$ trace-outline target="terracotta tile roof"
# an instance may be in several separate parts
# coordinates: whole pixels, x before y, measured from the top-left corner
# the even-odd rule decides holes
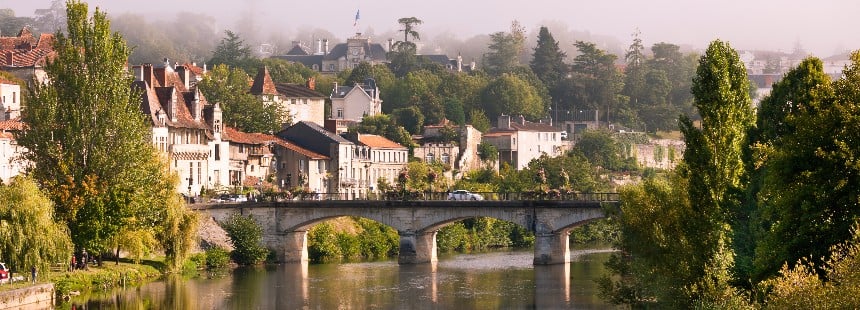
[[[0,49],[31,49],[37,44],[36,40],[33,36],[29,29],[25,27],[16,36],[12,37],[0,37]]]
[[[0,131],[18,131],[23,130],[25,124],[18,119],[12,119],[14,120],[10,120],[0,121]]]
[[[236,129],[225,125],[223,135],[223,139],[229,141],[237,143],[248,144],[264,144],[273,140],[274,140],[274,137],[268,135],[255,133],[247,133],[239,131]]]
[[[47,58],[53,57],[53,46],[54,38],[53,34],[42,34],[37,40],[32,34],[26,26],[15,37],[0,37],[0,66],[7,67],[30,67],[44,65]]]
[[[405,149],[406,147],[403,146],[384,137],[378,135],[366,134],[359,134],[358,139],[361,143],[372,148],[401,148]]]
[[[0,139],[14,139],[14,134],[10,132],[8,132],[0,131]]]
[[[26,49],[8,49],[0,50],[0,66],[9,67],[30,67],[38,65],[40,66],[45,64],[46,59],[53,57],[55,53],[49,49],[41,49],[37,48],[32,50]],[[10,54],[12,57],[12,63],[8,62]]]
[[[190,63],[186,63],[181,65],[183,66],[189,70],[189,71],[198,76],[202,76],[204,75],[204,71],[203,68],[199,67],[194,64]]]
[[[42,33],[44,34],[41,34],[37,44],[36,48],[43,49],[53,49],[53,45],[55,41],[55,38],[53,34],[46,33]]]
[[[206,129],[210,129],[209,125],[205,122],[202,116],[199,121],[193,118],[190,110],[193,99],[198,94],[196,89],[190,90],[186,89],[185,85],[176,72],[165,70],[165,68],[153,68],[152,86],[144,82],[135,82],[133,86],[143,88],[143,96],[141,104],[141,110],[150,116],[153,124],[158,124],[157,112],[160,111],[166,112],[175,91],[175,110],[176,114],[175,121],[171,120],[169,116],[166,119],[166,125],[172,127]],[[205,107],[208,103],[201,92],[199,95],[199,104]]]
[[[17,83],[7,79],[5,79],[2,77],[0,77],[0,84],[18,85]]]
[[[258,71],[257,75],[254,79],[250,89],[251,94],[258,95],[277,95],[278,91],[268,72],[267,67],[263,66]]]

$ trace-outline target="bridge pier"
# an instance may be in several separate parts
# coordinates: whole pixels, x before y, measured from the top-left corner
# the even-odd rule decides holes
[[[400,240],[398,264],[409,264],[432,263],[437,261],[436,235],[438,231],[426,232],[399,231]]]
[[[569,234],[566,230],[562,232],[550,233],[535,233],[535,240],[534,265],[540,265],[561,264],[570,263]]]
[[[287,232],[279,236],[276,244],[273,248],[277,251],[278,261],[285,263],[307,263],[309,260],[307,242],[307,231],[295,231],[291,232]]]

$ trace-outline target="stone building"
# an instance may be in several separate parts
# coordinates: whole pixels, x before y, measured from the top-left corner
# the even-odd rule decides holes
[[[310,121],[323,126],[325,118],[324,112],[325,102],[325,96],[315,90],[315,80],[312,78],[307,81],[305,85],[289,83],[274,83],[272,80],[266,67],[262,67],[255,78],[250,90],[251,94],[261,97],[265,103],[280,105],[289,112],[292,120],[292,124],[282,124],[286,127],[300,121]]]

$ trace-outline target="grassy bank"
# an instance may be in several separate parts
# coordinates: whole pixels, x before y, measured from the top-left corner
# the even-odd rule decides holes
[[[92,292],[105,291],[118,287],[139,285],[147,281],[153,280],[162,276],[164,267],[163,262],[156,260],[143,260],[139,265],[130,261],[121,259],[119,264],[112,262],[106,262],[101,266],[91,265],[87,270],[63,271],[59,272],[55,271],[40,274],[39,282],[53,282],[58,297],[65,298],[71,295],[86,295]],[[32,285],[28,282],[24,281],[2,286],[1,290],[14,287],[22,287]]]

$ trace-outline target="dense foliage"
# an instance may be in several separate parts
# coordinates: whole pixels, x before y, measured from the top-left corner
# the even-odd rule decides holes
[[[225,230],[233,245],[234,249],[231,255],[233,260],[240,265],[255,265],[264,261],[268,254],[268,250],[261,245],[262,237],[262,227],[250,216],[245,216],[235,213],[219,225]]]
[[[172,222],[164,215],[171,208],[179,215],[178,222],[193,221],[182,204],[170,204],[169,200],[175,196],[175,180],[169,177],[166,166],[150,142],[149,131],[139,110],[140,95],[129,87],[132,78],[125,69],[129,50],[120,34],[110,33],[110,24],[104,12],[98,10],[88,19],[88,6],[77,1],[68,1],[68,34],[58,34],[54,48],[58,55],[44,67],[50,83],[35,85],[21,120],[30,126],[16,137],[20,145],[25,148],[24,158],[32,163],[30,173],[54,204],[56,220],[67,225],[76,248],[99,254],[120,243],[133,244],[120,241],[126,233],[137,232],[139,236],[162,234],[172,237],[163,239],[163,246],[170,246],[169,242],[184,239],[190,231],[165,229]],[[167,252],[170,260],[183,257],[186,246]]]
[[[18,272],[24,272],[32,267],[42,270],[46,270],[54,263],[65,263],[71,255],[73,246],[70,239],[68,229],[64,222],[56,222],[54,218],[54,210],[52,201],[41,192],[33,180],[23,177],[19,177],[12,180],[11,184],[4,186],[0,185],[0,222],[4,223],[0,227],[0,257],[6,263],[8,267]]]

